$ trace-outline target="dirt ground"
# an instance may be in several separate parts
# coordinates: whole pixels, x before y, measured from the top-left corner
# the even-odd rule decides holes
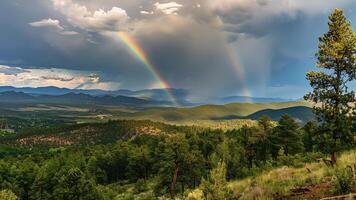
[[[312,184],[306,185],[301,187],[293,188],[290,195],[281,197],[275,199],[284,200],[318,200],[325,197],[333,196],[331,191],[332,187],[330,183],[331,182],[331,178],[327,177],[322,180],[321,183],[317,184]]]

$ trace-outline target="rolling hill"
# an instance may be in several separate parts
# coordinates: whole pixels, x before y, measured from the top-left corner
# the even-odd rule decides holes
[[[263,115],[268,115],[274,120],[278,120],[281,115],[288,114],[303,123],[312,119],[313,115],[310,108],[311,104],[303,101],[272,103],[234,103],[222,105],[204,105],[193,107],[172,107],[170,102],[153,100],[124,96],[113,96],[109,95],[97,96],[79,93],[69,93],[61,95],[33,95],[21,92],[10,92],[0,92],[0,104],[3,105],[0,109],[3,115],[18,117],[32,116],[36,115],[36,118],[43,116],[55,118],[61,117],[73,120],[81,119],[96,120],[102,116],[106,119],[134,119],[149,120],[173,123],[182,124],[193,121],[199,124],[199,121],[205,120],[216,121],[236,119],[257,119]]]
[[[276,121],[279,120],[282,115],[286,114],[292,117],[296,120],[301,123],[305,123],[314,119],[315,119],[314,113],[313,113],[311,108],[310,107],[302,106],[295,106],[297,107],[293,107],[280,109],[275,110],[271,109],[262,110],[252,114],[246,117],[247,119],[251,119],[255,120],[260,118],[261,116],[265,115],[269,116],[272,120]]]
[[[155,135],[168,134],[183,133],[187,127],[170,125],[164,123],[141,120],[120,120],[116,121],[112,121],[105,123],[72,124],[69,125],[55,126],[47,128],[26,128],[22,130],[17,134],[1,137],[0,144],[4,144],[12,146],[20,146],[24,147],[33,146],[58,147],[62,146],[83,145],[89,145],[113,143],[120,139],[128,140],[143,135]]]
[[[265,114],[269,116],[274,120],[278,120],[281,115],[288,114],[298,119],[303,122],[307,121],[311,119],[311,104],[301,101],[296,102],[270,103],[260,103],[256,104],[248,103],[237,103],[222,105],[206,105],[189,108],[147,108],[142,111],[129,114],[127,117],[134,118],[173,122],[184,122],[194,120],[216,120],[239,119],[256,119]]]
[[[315,117],[310,107],[302,106],[294,106],[296,107],[291,107],[279,109],[267,109],[261,110],[247,116],[233,115],[215,118],[221,120],[243,119],[257,120],[261,117],[265,115],[269,116],[272,120],[277,121],[279,120],[282,115],[288,115],[292,117],[300,123],[304,124],[305,123],[314,119],[315,119]]]

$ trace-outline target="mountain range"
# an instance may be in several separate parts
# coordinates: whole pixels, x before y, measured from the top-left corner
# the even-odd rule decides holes
[[[154,106],[171,106],[171,102],[163,101],[158,101],[146,99],[142,99],[134,97],[122,96],[110,96],[112,95],[95,96],[87,94],[77,93],[70,92],[65,94],[57,95],[50,95],[46,94],[42,95],[37,95],[29,94],[22,92],[6,91],[8,92],[0,92],[0,103],[10,103],[33,104],[51,104],[74,105],[104,105],[127,106],[141,107]]]
[[[282,115],[287,114],[298,120],[302,124],[314,119],[310,104],[303,101],[285,101],[269,103],[271,99],[263,98],[252,99],[259,103],[251,103],[251,98],[245,97],[241,97],[227,98],[227,100],[249,100],[249,103],[238,102],[234,103],[220,105],[214,104],[208,104],[200,105],[188,104],[186,100],[184,106],[176,107],[169,101],[159,100],[148,98],[142,98],[130,96],[103,94],[95,93],[96,95],[81,93],[76,93],[68,89],[54,88],[50,88],[50,91],[43,88],[37,89],[30,88],[24,89],[20,89],[29,93],[14,91],[8,91],[0,92],[0,103],[3,108],[2,112],[15,112],[23,110],[27,110],[40,111],[45,114],[41,105],[48,105],[47,110],[63,116],[65,112],[70,112],[70,115],[77,116],[94,116],[98,115],[94,108],[99,108],[101,114],[114,115],[119,118],[140,119],[144,119],[160,121],[175,122],[202,120],[218,120],[245,119],[257,119],[264,115],[268,115],[274,120],[279,120]],[[93,109],[85,113],[76,112],[74,107],[79,107]],[[64,111],[64,107],[56,111],[55,106],[75,106]],[[161,91],[146,90],[146,94],[152,95],[154,92],[157,96]],[[132,95],[134,91],[126,91],[126,95]],[[65,91],[70,91],[69,93],[61,94]],[[137,93],[144,94],[144,91],[136,92]],[[42,93],[53,93],[51,94],[40,94]],[[118,107],[123,109],[117,110]]]
[[[94,96],[110,96],[115,97],[119,96],[132,97],[137,98],[141,100],[146,100],[152,102],[164,102],[165,105],[174,105],[170,98],[168,97],[166,89],[150,89],[133,91],[124,89],[111,91],[106,90],[94,89],[78,89],[60,88],[52,86],[46,87],[37,87],[39,88],[25,87],[20,88],[9,86],[0,86],[0,92],[19,92],[33,96],[45,95],[58,96],[64,95],[69,93],[76,94],[82,94]],[[219,97],[211,99],[208,99],[202,102],[191,102],[189,99],[190,91],[184,89],[180,89],[170,88],[170,92],[175,98],[179,105],[184,106],[191,106],[207,104],[212,104],[221,105],[231,103],[262,103],[281,102],[296,101],[292,99],[275,98],[257,97],[235,96]]]

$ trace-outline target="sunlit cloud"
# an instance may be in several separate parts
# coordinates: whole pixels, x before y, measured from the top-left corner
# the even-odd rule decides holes
[[[90,31],[105,31],[112,30],[110,31],[119,30],[122,25],[129,19],[129,17],[124,9],[117,7],[113,7],[107,11],[102,10],[104,9],[99,9],[92,12],[84,5],[79,4],[71,0],[52,0],[54,7],[60,11],[64,15],[65,15],[69,23],[76,27],[78,27]]]
[[[33,26],[34,27],[46,27],[53,28],[57,30],[61,30],[60,31],[64,29],[60,24],[59,20],[55,20],[50,18],[48,19],[42,19],[42,20],[29,23],[29,25]]]
[[[98,74],[92,72],[72,70],[68,70],[56,68],[46,68],[48,69],[40,68],[35,68],[25,69],[18,67],[13,67],[0,65],[0,85],[6,86],[8,85],[18,87],[25,87],[30,86],[35,87],[54,86],[68,88],[93,89],[113,90],[117,89],[120,85],[119,83],[111,82],[101,82]]]
[[[60,21],[58,20],[53,19],[49,18],[50,19],[42,19],[42,20],[29,23],[30,26],[38,28],[50,28],[56,30],[59,34],[64,35],[68,35],[68,36],[72,35],[76,35],[79,34],[78,32],[65,30],[60,24]]]
[[[168,15],[173,14],[178,14],[179,9],[183,7],[184,6],[175,2],[163,3],[156,2],[154,5],[156,9],[157,10],[158,10]]]

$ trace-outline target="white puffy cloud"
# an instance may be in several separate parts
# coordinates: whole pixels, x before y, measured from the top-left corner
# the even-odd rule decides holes
[[[54,6],[64,15],[65,15],[69,23],[76,27],[90,31],[118,31],[123,24],[129,19],[129,17],[126,12],[126,11],[121,8],[117,7],[113,7],[107,11],[102,10],[104,9],[99,9],[92,12],[85,6],[72,1],[73,0],[52,0]]]
[[[180,11],[178,10],[184,6],[175,2],[163,3],[156,2],[154,5],[156,9],[168,15],[171,14],[177,14],[177,11]]]
[[[153,11],[149,12],[149,11],[142,10],[141,12],[140,10],[140,14],[145,15],[151,15],[155,13]]]
[[[73,77],[68,76],[63,77],[65,76],[54,75],[50,74],[52,75],[42,76],[41,77],[42,79],[47,80],[52,80],[66,82],[72,81],[75,78]]]
[[[77,35],[80,33],[73,31],[61,31],[60,34],[65,35],[70,35],[68,36],[73,35]]]
[[[0,74],[9,75],[13,75],[15,76],[22,73],[26,73],[30,71],[17,67],[11,67],[3,65],[0,65]]]
[[[101,82],[98,74],[92,72],[86,71],[71,70],[55,68],[48,68],[24,69],[20,67],[12,67],[8,66],[0,65],[0,85],[9,85],[17,87],[27,87],[25,86],[38,87],[53,86],[69,88],[95,89],[112,90],[118,89],[120,84],[116,82]]]
[[[90,74],[89,76],[90,80],[94,83],[96,83],[100,82],[100,76],[97,74]]]
[[[50,28],[55,29],[58,33],[62,35],[66,35],[70,36],[71,35],[76,35],[80,33],[74,31],[70,31],[64,30],[64,28],[60,25],[60,21],[59,20],[48,18],[50,19],[43,19],[39,21],[29,23],[30,26],[38,28]]]
[[[30,26],[35,27],[46,27],[55,29],[61,31],[64,29],[60,24],[59,20],[55,20],[50,18],[46,19],[42,19],[42,20],[29,23]]]

